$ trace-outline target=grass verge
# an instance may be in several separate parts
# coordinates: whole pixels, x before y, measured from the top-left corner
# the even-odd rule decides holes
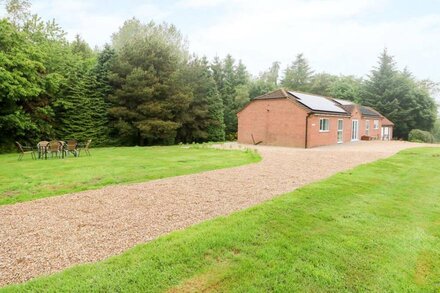
[[[141,182],[156,179],[236,166],[259,161],[259,155],[250,151],[240,151],[220,150],[207,147],[195,146],[168,146],[164,147],[119,147],[95,149],[91,149],[92,157],[82,156],[78,158],[71,156],[65,159],[31,160],[30,156],[26,156],[22,161],[17,161],[17,154],[0,155],[0,205],[10,204],[79,191],[100,188],[104,186],[115,184]]]
[[[366,292],[437,292],[440,288],[440,149],[429,148],[406,150],[390,158],[358,167],[350,171],[340,173],[328,179],[302,188],[255,207],[199,224],[182,231],[175,232],[146,244],[139,245],[123,254],[98,263],[77,266],[53,275],[36,279],[21,285],[2,288],[7,292],[39,291],[58,292],[64,291],[91,292],[179,292],[183,291],[234,292]]]

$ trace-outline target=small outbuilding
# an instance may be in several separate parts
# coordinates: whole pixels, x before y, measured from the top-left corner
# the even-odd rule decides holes
[[[255,98],[238,113],[238,142],[248,144],[260,144],[299,147],[306,148],[341,143],[346,143],[363,139],[384,139],[388,140],[392,138],[393,124],[373,108],[360,105],[348,101],[304,93],[280,89]]]

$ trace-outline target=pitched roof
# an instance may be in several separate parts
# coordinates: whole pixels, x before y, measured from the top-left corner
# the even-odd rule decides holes
[[[383,117],[382,124],[382,126],[394,126],[394,123],[390,121],[390,120],[385,117]]]
[[[373,108],[361,105],[359,105],[361,113],[364,116],[378,117],[379,118],[383,116]]]
[[[257,100],[272,99],[288,98],[288,96],[287,92],[283,89],[279,89],[274,91],[273,91],[260,96],[254,98],[253,100]]]
[[[323,113],[341,115],[350,115],[357,106],[362,115],[370,117],[384,118],[383,123],[390,123],[387,125],[395,125],[373,108],[357,104],[353,102],[341,99],[337,99],[311,94],[292,91],[287,91],[283,89],[279,89],[255,98],[252,100],[281,99],[288,98],[297,102],[314,113]]]
[[[335,99],[333,98],[334,101],[339,104],[340,108],[341,107],[348,112],[351,113],[357,105],[359,108],[360,113],[361,111],[362,116],[376,117],[379,118],[383,117],[379,112],[372,108],[367,106],[360,105],[350,101],[339,99]]]
[[[341,105],[346,106],[350,105],[354,105],[356,104],[352,102],[347,100],[333,98],[333,100]]]
[[[283,89],[279,89],[255,98],[252,100],[282,99],[286,98],[290,99],[296,102],[313,112],[320,113],[326,113],[342,115],[350,115],[346,111],[339,106],[332,99],[321,96],[303,93],[291,91],[287,91]]]
[[[355,104],[351,104],[349,105],[340,105],[340,107],[344,109],[346,112],[350,113],[354,112],[353,111],[356,107],[356,105]]]

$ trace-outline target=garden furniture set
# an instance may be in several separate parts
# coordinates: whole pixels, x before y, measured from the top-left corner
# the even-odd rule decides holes
[[[30,146],[25,146],[15,141],[19,154],[18,160],[21,160],[25,154],[30,154],[33,159],[47,159],[50,154],[50,157],[64,158],[72,154],[75,157],[79,157],[82,151],[89,156],[91,155],[89,150],[90,146],[92,140],[90,139],[85,143],[79,143],[75,140],[60,141],[60,140],[45,141],[41,141],[37,143],[37,148],[35,149]]]

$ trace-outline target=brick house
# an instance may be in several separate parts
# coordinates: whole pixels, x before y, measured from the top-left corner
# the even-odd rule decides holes
[[[362,139],[388,139],[392,138],[393,123],[387,119],[374,109],[343,100],[336,99],[280,89],[255,98],[237,113],[238,119],[238,142],[248,144],[260,144],[309,148],[318,146],[355,141]]]

